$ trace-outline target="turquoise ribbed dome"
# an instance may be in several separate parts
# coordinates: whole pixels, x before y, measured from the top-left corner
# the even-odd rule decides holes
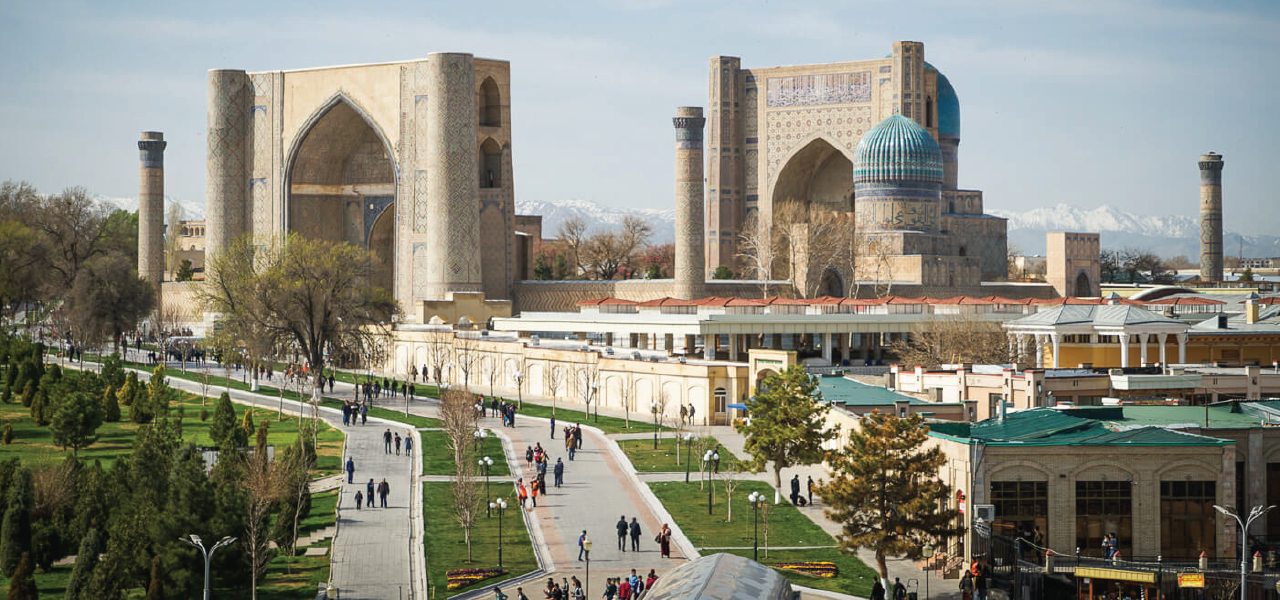
[[[960,106],[957,94],[947,78],[941,72],[937,72],[937,91],[936,110],[938,126],[938,133],[940,138],[960,139]]]
[[[941,184],[943,180],[942,156],[939,146],[927,130],[911,119],[902,115],[894,115],[882,121],[865,134],[855,149],[853,165],[853,179],[855,183],[880,182],[888,183],[905,182],[915,182]]]

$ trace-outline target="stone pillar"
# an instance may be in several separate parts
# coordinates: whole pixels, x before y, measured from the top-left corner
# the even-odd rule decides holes
[[[138,273],[154,286],[156,294],[156,311],[162,307],[161,286],[164,270],[164,177],[163,158],[166,145],[161,132],[142,132],[138,145],[140,153],[140,176],[138,218]]]
[[[1119,336],[1120,344],[1120,367],[1124,368],[1129,366],[1129,332],[1122,331]]]
[[[245,217],[250,179],[249,169],[251,150],[248,144],[252,88],[248,75],[241,70],[213,70],[209,72],[208,97],[206,212],[205,265],[209,264],[210,258],[223,251],[245,232]]]
[[[435,53],[429,55],[427,129],[430,133],[426,146],[428,212],[427,235],[426,298],[445,301],[452,292],[482,292],[480,253],[477,135],[477,102],[473,55],[463,53]]]
[[[1049,335],[1052,347],[1053,358],[1052,363],[1052,368],[1060,368],[1061,364],[1060,345],[1061,335],[1057,333],[1050,333]]]
[[[676,132],[675,189],[676,223],[674,278],[675,282],[674,296],[684,299],[696,299],[704,297],[706,274],[705,267],[704,214],[703,143],[703,129],[706,121],[701,107],[678,107],[673,122]]]
[[[822,348],[821,350],[823,359],[828,363],[831,363],[833,355],[832,350],[833,335],[830,332],[822,333]]]
[[[1223,246],[1221,176],[1224,165],[1223,157],[1212,152],[1201,156],[1198,164],[1200,172],[1200,207],[1201,223],[1200,246],[1200,276],[1202,281],[1223,281]]]
[[[1159,360],[1163,368],[1167,363],[1167,354],[1166,347],[1168,334],[1164,333],[1159,333],[1156,335],[1159,345]]]
[[[1043,334],[1034,334],[1035,354],[1036,352],[1035,361],[1035,366],[1042,369],[1044,365],[1044,360],[1043,351],[1044,347],[1043,338]]]
[[[1188,338],[1188,334],[1182,333],[1184,334],[1176,334],[1178,345],[1178,349],[1179,363],[1186,364],[1186,346]]]
[[[1146,366],[1148,359],[1147,347],[1148,337],[1148,333],[1139,333],[1140,351],[1140,366]]]

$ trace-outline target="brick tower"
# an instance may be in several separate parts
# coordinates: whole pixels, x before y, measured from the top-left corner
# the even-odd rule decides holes
[[[706,121],[701,107],[678,107],[673,122],[676,132],[675,196],[676,206],[676,226],[674,266],[675,296],[684,299],[695,299],[703,297],[706,277],[704,226],[703,131]]]
[[[1223,239],[1222,216],[1221,176],[1224,165],[1223,156],[1212,152],[1205,155],[1201,155],[1198,163],[1200,174],[1200,211],[1201,221],[1200,244],[1200,277],[1202,281],[1223,281]]]
[[[148,131],[142,132],[138,145],[140,153],[140,181],[138,211],[138,273],[154,286],[156,293],[156,310],[160,309],[160,292],[165,268],[164,259],[164,175],[163,157],[166,145],[161,132]]]

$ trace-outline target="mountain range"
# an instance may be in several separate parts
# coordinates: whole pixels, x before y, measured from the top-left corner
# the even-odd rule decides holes
[[[1155,215],[1131,213],[1115,207],[1082,208],[1059,204],[1055,206],[1018,211],[1003,209],[988,210],[990,214],[1008,219],[1008,242],[1024,254],[1035,255],[1045,253],[1045,233],[1052,231],[1096,232],[1100,234],[1103,249],[1135,248],[1149,251],[1164,257],[1183,255],[1196,262],[1199,254],[1199,216],[1185,215]],[[589,231],[601,231],[618,227],[626,215],[636,215],[648,221],[654,228],[653,243],[663,244],[674,241],[675,209],[606,207],[589,200],[570,199],[554,201],[517,201],[517,214],[543,215],[543,237],[554,237],[559,226],[570,217],[581,217]],[[1227,255],[1242,254],[1246,257],[1280,257],[1280,236],[1262,235],[1242,235],[1228,230],[1224,235],[1224,250]],[[166,203],[175,203],[182,208],[184,219],[203,219],[205,215],[203,203],[186,202],[166,196]],[[95,199],[132,211],[137,209],[137,198],[99,196]]]

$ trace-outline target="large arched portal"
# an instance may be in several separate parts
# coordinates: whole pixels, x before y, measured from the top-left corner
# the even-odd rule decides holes
[[[1093,287],[1091,281],[1086,273],[1080,272],[1075,280],[1074,295],[1078,297],[1083,297],[1092,296]]]
[[[772,197],[775,214],[787,202],[803,202],[808,208],[847,212],[852,211],[854,190],[852,178],[852,163],[846,155],[824,139],[815,138],[789,158],[777,177]]]
[[[287,221],[289,230],[313,238],[336,242],[346,242],[372,251],[373,285],[391,290],[393,281],[395,171],[385,140],[363,115],[344,99],[339,98],[315,118],[296,149],[287,174]]]

